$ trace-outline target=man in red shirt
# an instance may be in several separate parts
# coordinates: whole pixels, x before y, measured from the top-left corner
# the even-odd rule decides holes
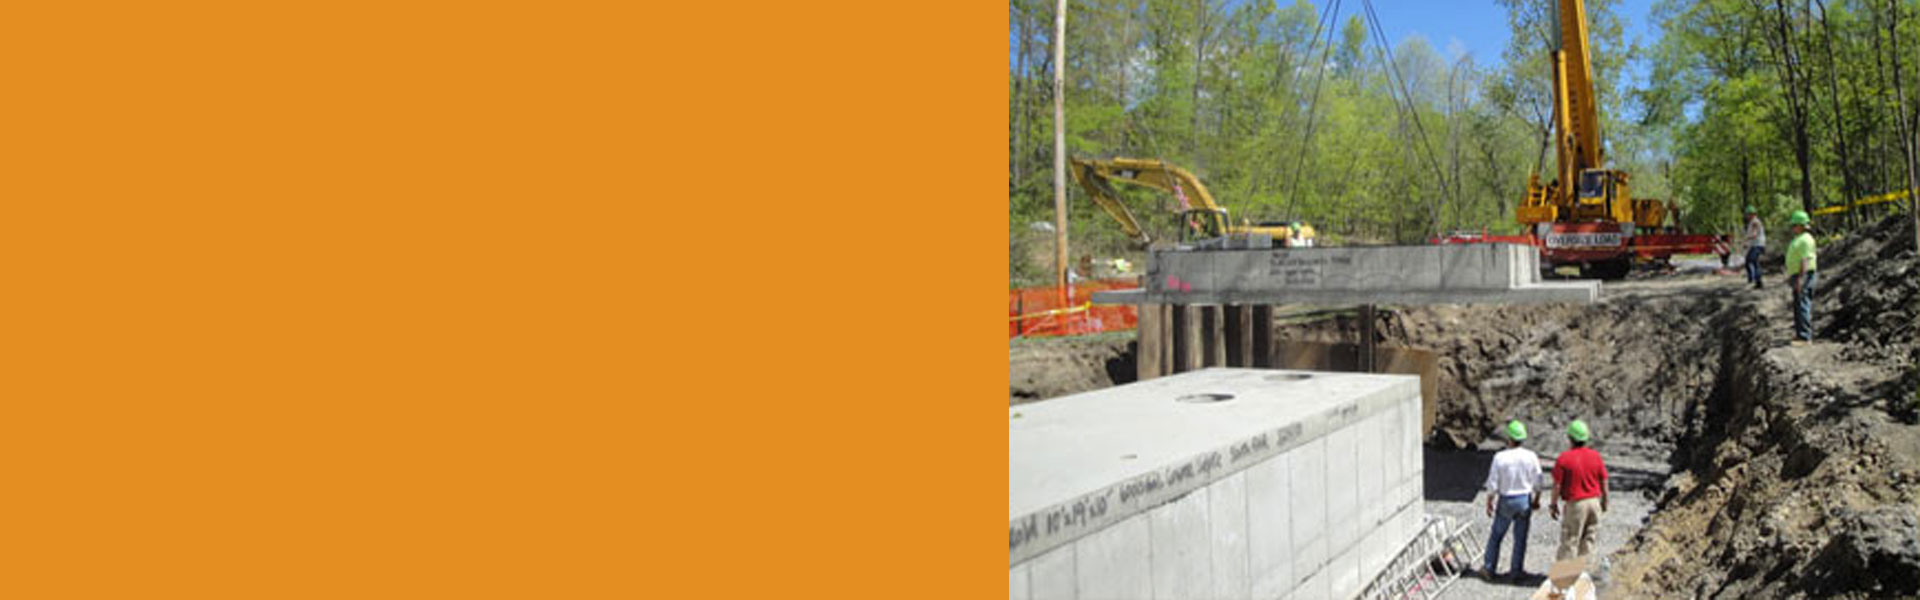
[[[1590,438],[1590,431],[1585,421],[1575,420],[1569,425],[1567,432],[1572,448],[1557,455],[1553,469],[1553,478],[1556,488],[1550,514],[1555,518],[1561,518],[1561,502],[1566,502],[1566,518],[1562,521],[1561,534],[1556,561],[1588,556],[1592,553],[1600,519],[1608,508],[1607,471],[1600,453],[1586,446]]]

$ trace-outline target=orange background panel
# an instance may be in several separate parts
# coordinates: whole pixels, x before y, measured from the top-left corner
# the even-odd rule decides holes
[[[1005,5],[961,3],[222,2],[20,3],[0,18],[0,148],[0,288],[7,297],[0,368],[0,596],[12,598],[360,598],[992,597],[1000,592],[998,525],[1005,466],[998,404],[1004,377]]]

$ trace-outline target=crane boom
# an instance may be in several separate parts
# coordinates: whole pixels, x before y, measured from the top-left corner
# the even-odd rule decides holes
[[[1534,228],[1546,249],[1544,253],[1550,264],[1600,265],[1603,278],[1624,277],[1631,267],[1630,239],[1637,223],[1653,219],[1635,219],[1635,204],[1628,190],[1629,173],[1606,167],[1600,128],[1584,0],[1556,0],[1554,7],[1560,35],[1550,53],[1551,81],[1553,92],[1553,136],[1558,166],[1554,180],[1542,186],[1538,173],[1530,174],[1526,194],[1515,211],[1518,222]]]
[[[1558,0],[1560,47],[1555,65],[1564,81],[1557,84],[1556,97],[1562,98],[1564,119],[1563,138],[1563,175],[1570,166],[1574,175],[1583,170],[1604,167],[1603,148],[1600,141],[1592,64],[1588,40],[1588,29],[1583,0]],[[1573,177],[1569,174],[1563,181],[1570,181]]]
[[[1451,236],[1438,243],[1517,242],[1538,246],[1544,264],[1552,268],[1572,265],[1606,280],[1627,277],[1635,260],[1664,261],[1676,254],[1722,252],[1715,236],[1682,232],[1667,217],[1678,214],[1678,206],[1655,199],[1633,199],[1629,189],[1629,172],[1607,167],[1601,132],[1585,0],[1554,0],[1552,6],[1559,35],[1549,50],[1550,79],[1553,95],[1551,127],[1557,162],[1553,180],[1542,185],[1539,172],[1529,173],[1525,195],[1516,209],[1515,219],[1529,230],[1522,236]]]

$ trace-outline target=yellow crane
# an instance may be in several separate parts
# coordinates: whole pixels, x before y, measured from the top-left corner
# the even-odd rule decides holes
[[[1180,212],[1181,242],[1253,234],[1269,235],[1276,246],[1311,246],[1315,234],[1309,226],[1301,225],[1296,232],[1292,224],[1274,223],[1252,224],[1244,221],[1233,225],[1227,210],[1219,205],[1201,181],[1189,171],[1161,160],[1128,158],[1096,159],[1072,158],[1070,172],[1095,204],[1120,223],[1126,233],[1143,246],[1152,243],[1152,237],[1145,232],[1138,220],[1122,201],[1114,183],[1150,188],[1179,195],[1187,206]]]
[[[1600,128],[1584,0],[1555,0],[1559,44],[1550,55],[1553,96],[1553,137],[1558,169],[1555,179],[1543,185],[1538,173],[1530,174],[1524,198],[1516,210],[1517,221],[1530,229],[1527,239],[1540,247],[1544,262],[1549,266],[1576,265],[1600,277],[1614,280],[1628,275],[1634,259],[1661,260],[1677,253],[1714,252],[1714,236],[1661,231],[1677,206],[1654,199],[1634,199],[1629,192],[1630,175],[1624,170],[1607,168]]]

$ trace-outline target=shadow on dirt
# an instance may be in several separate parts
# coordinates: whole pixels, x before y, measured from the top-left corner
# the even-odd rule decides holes
[[[1423,491],[1425,500],[1463,502],[1473,501],[1482,490],[1494,452],[1481,450],[1451,451],[1428,448],[1423,453]]]

